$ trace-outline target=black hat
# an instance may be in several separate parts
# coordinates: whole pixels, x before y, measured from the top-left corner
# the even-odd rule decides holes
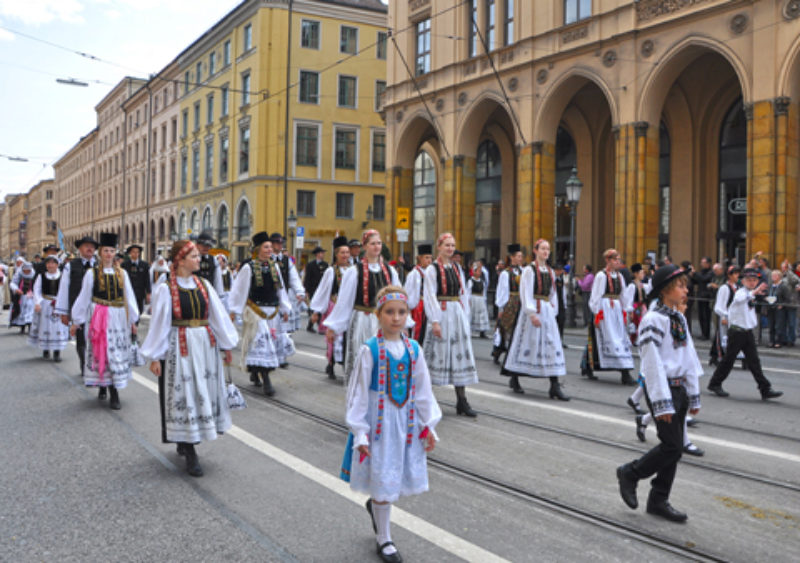
[[[652,279],[652,288],[647,297],[648,301],[658,298],[661,292],[673,279],[682,275],[686,275],[686,272],[682,270],[677,266],[673,264],[669,264],[657,269]]]
[[[279,233],[275,232],[270,235],[269,240],[272,242],[277,242],[281,244],[284,242],[284,237]]]
[[[109,247],[116,248],[118,241],[118,235],[115,233],[105,232],[101,232],[99,238],[100,238],[99,245],[101,247]]]
[[[59,262],[58,257],[55,255],[49,255],[45,257],[43,261],[45,264],[49,261],[53,261],[57,263],[58,264]]]
[[[417,254],[420,255],[425,255],[432,254],[432,244],[419,244],[417,247]]]
[[[340,237],[336,237],[333,241],[333,245],[334,251],[339,248],[344,246],[348,246],[348,240],[346,236],[338,236]]]
[[[268,234],[264,230],[255,234],[252,238],[253,246],[258,249],[263,243],[270,241]]]
[[[514,254],[521,251],[521,245],[517,243],[512,243],[514,244],[509,244],[507,247],[508,254]]]
[[[137,244],[132,244],[126,249],[125,253],[128,254],[130,253],[132,249],[137,248],[138,248],[141,253],[143,251],[143,247],[141,245]]]
[[[78,248],[82,245],[86,243],[93,244],[96,250],[99,246],[99,243],[89,235],[87,235],[76,241],[75,244],[76,248]]]
[[[54,251],[58,252],[59,248],[58,246],[52,243],[50,243],[43,247],[43,248],[42,252],[45,253],[49,251]]]
[[[761,277],[761,273],[759,269],[755,268],[745,268],[742,272],[742,277],[754,277],[759,278]]]
[[[454,255],[463,256],[463,251],[457,250],[454,251]]]
[[[204,231],[197,237],[196,242],[198,244],[202,244],[208,246],[212,246],[216,244],[216,240],[211,236],[211,234],[206,231]]]
[[[643,269],[643,267],[641,263],[635,263],[630,267],[630,271],[635,274]]]
[[[318,245],[313,249],[312,254],[316,254],[322,252],[324,253],[325,251],[322,247]]]
[[[348,243],[349,248],[350,247],[357,246],[362,246],[361,242],[357,239],[351,239]]]

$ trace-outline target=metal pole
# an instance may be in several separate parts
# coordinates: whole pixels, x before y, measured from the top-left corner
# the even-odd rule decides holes
[[[570,266],[569,285],[569,304],[568,327],[572,328],[576,327],[575,295],[574,288],[575,262],[574,256],[575,238],[575,222],[577,202],[570,203],[570,241],[569,262]]]
[[[284,175],[283,179],[284,189],[284,210],[283,228],[284,232],[288,231],[288,177],[289,155],[289,133],[290,119],[289,112],[290,108],[291,90],[290,86],[291,82],[291,65],[292,43],[292,28],[293,0],[288,0],[288,27],[287,34],[288,45],[286,75],[285,109],[284,154]]]

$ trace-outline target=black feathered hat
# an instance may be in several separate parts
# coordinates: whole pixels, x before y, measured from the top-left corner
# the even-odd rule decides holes
[[[630,268],[631,273],[635,274],[643,269],[643,267],[641,263],[634,263]]]
[[[514,254],[518,252],[521,252],[521,245],[517,243],[515,243],[507,245],[507,250],[508,254]]]
[[[432,244],[419,244],[417,247],[417,254],[420,255],[427,255],[432,254]]]
[[[651,301],[654,299],[658,298],[662,290],[674,279],[682,275],[686,275],[686,272],[682,270],[677,266],[673,264],[669,264],[657,269],[652,279],[652,288],[647,297],[647,301]]]
[[[101,232],[99,238],[100,238],[99,245],[101,247],[109,247],[116,248],[118,241],[118,236],[116,233],[106,232]]]
[[[346,236],[338,236],[340,237],[336,237],[333,241],[333,247],[334,251],[339,248],[344,246],[348,246],[348,240]]]
[[[258,248],[264,243],[270,241],[270,237],[264,230],[253,235],[252,240],[254,248]]]

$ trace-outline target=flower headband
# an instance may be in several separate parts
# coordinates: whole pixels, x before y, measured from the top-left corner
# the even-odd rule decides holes
[[[449,232],[445,232],[440,235],[437,240],[437,247],[441,245],[445,239],[449,238],[453,238],[455,241],[455,237]]]
[[[392,293],[387,293],[380,297],[378,301],[378,308],[381,308],[387,301],[396,300],[402,301],[407,303],[407,297],[405,294],[398,292],[390,292]]]
[[[369,238],[374,235],[379,235],[379,231],[372,229],[365,231],[362,235],[362,246],[366,244]]]
[[[184,245],[178,253],[173,260],[173,264],[177,263],[177,262],[185,257],[191,251],[196,248],[195,244],[190,241]]]

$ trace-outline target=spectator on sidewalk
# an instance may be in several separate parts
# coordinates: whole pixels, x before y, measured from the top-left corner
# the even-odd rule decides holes
[[[577,278],[577,285],[582,298],[584,327],[587,327],[592,315],[589,309],[589,300],[594,280],[593,267],[589,264],[585,264],[583,271],[583,275],[581,278]]]
[[[701,340],[710,340],[711,310],[711,303],[714,297],[714,290],[708,286],[712,281],[714,277],[714,273],[712,272],[710,258],[706,256],[701,258],[699,270],[691,274],[691,280],[695,287],[695,294],[697,302],[698,319],[701,331]]]
[[[781,266],[782,275],[784,280],[790,288],[791,298],[784,308],[786,324],[784,328],[784,345],[792,347],[795,345],[796,337],[796,324],[798,303],[800,300],[800,277],[798,277],[788,260],[784,260]]]

